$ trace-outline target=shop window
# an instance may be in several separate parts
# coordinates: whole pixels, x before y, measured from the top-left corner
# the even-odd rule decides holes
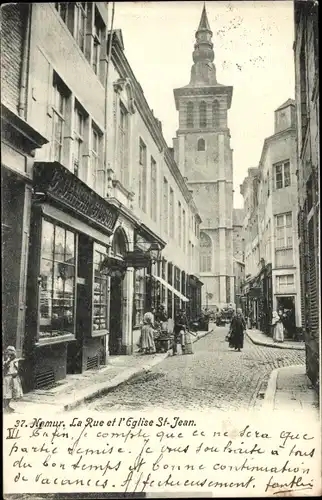
[[[102,265],[106,257],[106,250],[103,246],[100,250],[99,245],[95,245],[94,250],[94,268],[93,301],[93,332],[98,331],[107,330],[108,318],[108,279],[106,267]]]
[[[143,323],[144,310],[145,304],[145,288],[146,284],[145,275],[145,269],[137,269],[134,273],[134,325],[139,325]]]
[[[47,221],[43,220],[42,226],[41,249],[40,278],[39,282],[40,294],[40,319],[39,338],[55,337],[66,334],[73,334],[75,329],[75,233],[67,230],[60,226]]]
[[[205,101],[202,101],[199,106],[199,124],[201,128],[203,128],[207,126],[207,105]]]
[[[193,102],[188,102],[187,105],[187,128],[193,128],[194,126],[194,106]]]
[[[198,141],[197,146],[197,150],[200,151],[205,151],[205,140],[202,138],[201,137]]]

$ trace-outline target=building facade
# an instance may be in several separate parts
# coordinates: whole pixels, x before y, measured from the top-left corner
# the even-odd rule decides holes
[[[319,383],[320,333],[320,206],[319,105],[319,61],[318,8],[317,2],[309,1],[296,1],[294,3],[295,39],[294,49],[295,61],[295,87],[297,118],[298,189],[298,226],[300,262],[302,323],[304,331],[306,347],[306,360],[307,374],[316,387]]]
[[[294,338],[301,332],[300,282],[297,225],[297,177],[295,101],[289,99],[275,111],[275,129],[273,135],[265,139],[259,164],[257,169],[249,169],[249,174],[243,183],[241,191],[245,201],[245,231],[246,237],[245,260],[248,294],[251,298],[252,318],[254,325],[269,334],[272,312],[283,309],[289,317],[289,327],[288,336]]]
[[[204,283],[202,301],[203,305],[210,308],[221,307],[235,302],[235,286],[233,262],[233,175],[232,152],[227,117],[232,97],[232,87],[223,85],[217,81],[211,30],[204,6],[196,34],[190,83],[185,86],[174,90],[175,103],[179,114],[179,126],[176,137],[173,141],[175,157],[181,172],[192,191],[203,222],[200,228],[200,274]]]
[[[7,6],[3,23],[7,45],[3,46],[2,99],[7,99],[8,111],[5,116],[8,132],[3,138],[7,153],[3,158],[6,183],[3,199],[6,206],[3,228],[6,238],[5,266],[7,274],[17,274],[15,284],[4,289],[5,341],[18,346],[23,357],[23,379],[26,390],[52,385],[73,373],[79,373],[106,363],[112,354],[132,354],[136,346],[144,313],[164,302],[172,319],[178,307],[185,306],[193,317],[200,313],[202,284],[198,275],[200,218],[191,194],[163,137],[161,124],[154,116],[126,58],[121,30],[109,33],[106,5],[99,3],[66,3],[33,4],[21,14],[24,7]],[[25,160],[18,153],[19,145],[9,145],[18,140],[17,127],[29,139],[23,141]],[[17,199],[18,190],[6,170],[18,171],[22,197]],[[13,24],[17,34],[17,53],[12,51],[11,33]],[[18,114],[23,102],[23,121]],[[18,69],[19,56],[24,70]],[[12,224],[18,216],[19,224]],[[13,258],[13,247],[18,255]]]

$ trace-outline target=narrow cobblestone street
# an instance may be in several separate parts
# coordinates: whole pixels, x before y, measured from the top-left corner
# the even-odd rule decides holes
[[[131,380],[105,396],[86,404],[88,410],[137,410],[157,408],[168,409],[211,409],[226,410],[249,409],[259,407],[261,400],[261,395],[265,390],[268,378],[273,369],[296,364],[305,364],[305,351],[285,350],[254,345],[246,336],[243,351],[239,353],[229,349],[228,344],[225,340],[228,328],[216,327],[213,332],[194,344],[194,355],[169,357],[149,372]]]

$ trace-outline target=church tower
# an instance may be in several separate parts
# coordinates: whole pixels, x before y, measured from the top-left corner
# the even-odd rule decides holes
[[[196,41],[194,47],[190,83],[185,86],[174,90],[176,108],[179,112],[179,128],[173,141],[174,152],[176,161],[191,190],[202,220],[200,236],[200,275],[204,285],[202,289],[202,305],[211,308],[215,306],[221,307],[234,302],[233,237],[233,177],[232,150],[230,146],[230,133],[227,121],[227,112],[231,105],[233,87],[220,84],[217,80],[212,39],[213,34],[208,21],[206,9],[204,5],[199,25],[195,35]]]

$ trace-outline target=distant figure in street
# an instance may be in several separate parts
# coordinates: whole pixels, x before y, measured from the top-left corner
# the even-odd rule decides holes
[[[181,345],[183,355],[185,352],[185,334],[188,324],[186,315],[185,311],[181,308],[176,316],[175,320],[174,331],[173,354],[177,354],[177,344],[180,343]]]
[[[11,346],[8,346],[4,354],[3,365],[3,411],[6,413],[11,413],[15,411],[10,405],[10,401],[18,399],[23,396],[23,392],[19,375],[18,370],[18,361],[15,347]]]
[[[242,313],[242,311],[239,307],[236,312],[231,321],[230,329],[229,342],[229,346],[239,352],[240,352],[243,347],[244,339],[244,332],[246,329],[246,322]]]
[[[142,353],[147,354],[151,354],[156,352],[156,349],[154,339],[153,319],[154,320],[153,314],[148,312],[144,315],[143,320],[143,325],[141,329],[141,334],[139,342],[139,348]]]
[[[274,311],[272,316],[273,336],[273,341],[282,343],[284,340],[284,327],[282,319],[282,312],[276,313],[278,312]]]

